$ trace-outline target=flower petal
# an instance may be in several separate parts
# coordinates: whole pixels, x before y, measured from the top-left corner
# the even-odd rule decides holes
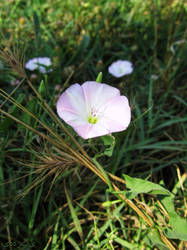
[[[87,123],[83,124],[74,124],[73,128],[79,135],[85,139],[87,139],[105,135],[115,132],[117,132],[125,130],[128,126],[130,122],[131,118],[131,110],[129,105],[128,100],[125,96],[117,96],[102,106],[102,110],[101,113],[105,114],[97,120],[99,121],[95,124],[91,124]]]
[[[100,83],[92,81],[86,81],[82,86],[82,87],[85,97],[86,104],[87,104],[89,108],[93,107],[96,109],[97,109],[102,105],[108,101],[116,96],[118,96],[120,95],[120,91],[118,89],[108,85],[104,83]]]
[[[51,59],[47,57],[41,57],[37,58],[37,63],[40,64],[44,65],[45,66],[50,66],[51,64]]]
[[[103,126],[102,122],[99,122],[95,124],[89,124],[89,123],[81,125],[74,127],[74,129],[82,138],[86,139],[102,136],[110,133],[110,131],[109,131]]]
[[[125,96],[120,96],[119,90],[106,84],[103,84],[95,82],[85,82],[82,86],[75,84],[68,88],[59,98],[57,104],[57,112],[60,117],[67,123],[72,126],[75,131],[82,137],[85,139],[101,136],[114,132],[121,131],[126,129],[130,122],[131,117],[131,113],[128,101]],[[88,118],[91,115],[96,115],[97,119],[97,123],[89,123]],[[91,113],[93,108],[95,113]]]
[[[131,110],[129,105],[128,100],[125,96],[120,96],[114,98],[104,106],[102,108],[103,117],[100,118],[100,122],[102,122],[105,127],[110,133],[114,132],[118,132],[126,129],[128,126],[130,122],[131,118]]]
[[[78,84],[74,84],[65,91],[59,98],[57,102],[57,112],[60,117],[71,126],[76,126],[77,122],[85,122],[87,113],[86,109],[84,95],[81,86]]]
[[[133,70],[132,63],[128,61],[124,60],[117,60],[117,61],[112,63],[109,67],[108,69],[109,73],[118,78],[119,77],[121,77],[128,74],[131,74]]]
[[[36,69],[38,66],[36,65],[37,59],[38,58],[34,58],[30,60],[25,64],[25,68],[32,71]]]
[[[40,72],[43,73],[51,72],[53,70],[51,69],[46,69],[46,67],[49,67],[52,63],[51,64],[51,59],[47,57],[37,57],[39,58],[34,58],[30,60],[25,64],[25,68],[31,71],[36,70],[34,69],[39,69]]]

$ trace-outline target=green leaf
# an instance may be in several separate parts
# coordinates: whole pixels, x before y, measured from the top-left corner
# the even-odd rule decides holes
[[[129,191],[128,192],[127,190],[126,195],[128,199],[132,199],[136,197],[137,195],[141,193],[154,194],[171,195],[171,194],[168,190],[157,184],[153,183],[149,181],[138,178],[133,178],[127,175],[123,174],[123,176],[125,179],[127,188],[131,190]]]
[[[73,238],[69,236],[67,239],[72,246],[73,246],[75,250],[80,250],[80,247],[79,246]]]
[[[59,215],[56,221],[55,228],[54,226],[54,231],[52,237],[52,243],[51,241],[52,249],[54,250],[58,250],[59,249],[58,238],[58,234],[59,220]]]
[[[168,197],[164,196],[166,197],[160,197],[161,199],[161,201],[168,213],[169,217],[169,224],[171,225],[172,229],[167,229],[166,228],[165,233],[168,238],[171,238],[183,240],[187,241],[187,223],[186,219],[181,218],[176,212],[174,206],[174,199],[172,196]]]
[[[43,185],[41,185],[38,191],[37,189],[35,192],[35,195],[33,205],[32,212],[29,223],[28,228],[30,232],[31,232],[34,226],[35,221],[36,217],[36,215],[38,208],[41,196],[43,189]]]
[[[68,204],[73,220],[75,227],[81,239],[83,239],[83,233],[81,225],[78,217],[76,213],[76,211],[72,204],[72,202],[69,195],[67,190],[65,186],[65,192]]]
[[[147,244],[151,247],[157,246],[159,249],[160,250],[168,250],[168,246],[167,248],[163,242],[162,242],[158,233],[155,229],[150,229],[150,231],[145,235],[145,239],[144,239],[146,244]]]
[[[157,127],[153,129],[152,128],[152,133],[154,130],[154,132],[160,129],[163,129],[165,127],[172,126],[173,124],[180,123],[185,123],[187,121],[187,117],[179,118],[176,117],[175,119],[167,121],[161,124]]]
[[[187,240],[187,224],[186,220],[180,217],[176,212],[174,206],[174,195],[171,193],[166,189],[159,185],[146,180],[144,180],[137,178],[133,178],[127,175],[123,174],[123,175],[125,179],[127,188],[131,190],[126,192],[126,196],[128,199],[132,199],[136,197],[138,194],[142,193],[153,194],[157,194],[158,196],[157,198],[161,201],[167,212],[169,216],[169,223],[172,228],[172,229],[167,228],[166,230],[165,228],[165,233],[168,238],[171,238],[183,240]]]
[[[110,157],[112,156],[115,144],[115,137],[111,135],[104,135],[106,136],[102,136],[101,139],[102,139],[105,146],[109,146],[107,147],[106,147],[103,153],[103,154],[108,156]]]
[[[115,237],[114,239],[114,243],[115,242],[119,243],[122,247],[125,247],[122,249],[135,249],[133,250],[138,249],[138,245],[136,244],[129,243],[129,241],[124,240],[118,237]]]
[[[103,208],[104,207],[108,207],[112,206],[117,203],[120,203],[122,201],[120,200],[115,200],[113,201],[107,201],[102,203]]]

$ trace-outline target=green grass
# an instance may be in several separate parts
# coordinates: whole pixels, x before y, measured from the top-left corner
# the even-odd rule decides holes
[[[186,56],[187,50],[187,4],[183,1],[152,0],[106,1],[102,0],[84,1],[37,0],[31,1],[16,0],[0,2],[0,26],[2,35],[1,44],[2,50],[8,47],[18,50],[19,55],[24,55],[26,61],[36,56],[47,56],[53,60],[53,72],[43,75],[36,71],[37,79],[30,79],[31,73],[26,72],[33,85],[24,80],[19,87],[9,85],[12,79],[21,79],[20,74],[11,71],[9,66],[1,59],[0,63],[0,106],[1,110],[0,125],[0,248],[5,249],[156,249],[169,249],[167,242],[159,235],[159,231],[174,245],[170,249],[183,249],[187,248],[183,217],[187,215],[186,204],[187,120],[186,116],[187,70]],[[132,123],[126,131],[115,133],[115,145],[112,157],[102,155],[106,148],[100,138],[86,141],[80,138],[69,126],[60,124],[50,109],[56,112],[56,102],[59,91],[54,89],[57,84],[61,84],[61,92],[75,82],[82,83],[88,80],[95,80],[102,70],[104,82],[118,88],[129,99],[132,110]],[[155,195],[146,190],[146,194],[136,192],[136,198],[131,200],[130,195],[137,190],[126,181],[126,185],[123,184],[124,174],[159,184],[171,192],[162,196],[156,188]],[[133,73],[118,80],[108,74],[108,66],[117,59],[125,59],[132,62],[134,67]],[[90,159],[85,163],[85,151],[90,157],[99,156],[91,169]],[[114,180],[108,172],[122,179]],[[157,75],[157,79],[153,79],[153,75]],[[135,206],[139,209],[137,215]],[[147,217],[141,216],[140,211]],[[120,190],[116,189],[114,183]]]

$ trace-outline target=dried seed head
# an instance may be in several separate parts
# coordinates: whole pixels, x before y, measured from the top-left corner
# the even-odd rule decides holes
[[[1,47],[0,54],[0,58],[6,63],[22,78],[26,78],[26,75],[24,67],[24,54],[21,54],[19,49],[14,47],[12,50],[9,45],[3,49]]]

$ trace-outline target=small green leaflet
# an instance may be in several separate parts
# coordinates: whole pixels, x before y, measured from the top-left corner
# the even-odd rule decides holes
[[[146,180],[144,180],[137,178],[133,178],[127,175],[123,174],[123,176],[126,182],[126,187],[131,190],[130,191],[126,191],[125,194],[128,199],[132,199],[136,197],[138,194],[142,193],[151,194],[151,195],[155,194],[157,195],[157,199],[161,201],[161,202],[165,208],[169,216],[169,223],[172,228],[173,229],[167,228],[165,229],[165,233],[168,238],[184,240],[186,241],[187,239],[187,221],[183,218],[180,217],[176,212],[174,206],[174,195],[166,189],[159,185]]]
[[[126,192],[126,196],[128,199],[132,199],[136,197],[137,195],[141,193],[154,194],[160,194],[169,196],[172,195],[168,190],[157,184],[153,183],[149,181],[138,178],[133,178],[127,175],[123,174],[123,176],[126,182],[126,187],[131,190]]]

